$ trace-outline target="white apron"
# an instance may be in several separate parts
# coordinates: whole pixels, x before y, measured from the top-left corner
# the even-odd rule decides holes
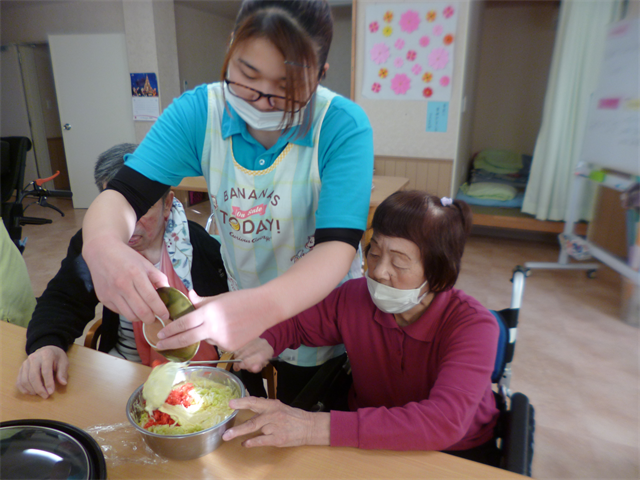
[[[209,85],[208,121],[203,152],[202,168],[208,187],[212,209],[220,235],[221,251],[227,273],[230,290],[258,287],[286,272],[295,263],[314,247],[315,219],[321,186],[318,164],[318,141],[323,119],[335,93],[322,87],[317,89],[313,125],[314,136],[312,148],[289,143],[271,166],[263,170],[251,171],[241,166],[234,158],[232,137],[223,140],[221,129],[225,105],[220,83]],[[297,350],[287,350],[280,355],[282,359],[295,365],[314,366],[343,353],[344,345],[333,347],[310,348],[304,346]],[[343,281],[360,275],[361,256],[357,254],[350,272]]]

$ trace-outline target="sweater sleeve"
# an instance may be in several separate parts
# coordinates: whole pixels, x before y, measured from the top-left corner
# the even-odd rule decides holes
[[[342,300],[343,287],[339,287],[321,302],[292,318],[280,323],[264,332],[261,336],[273,347],[276,356],[287,348],[296,349],[303,344],[310,347],[330,346],[344,343],[338,325],[338,317],[339,305]]]
[[[421,401],[395,407],[361,408],[354,412],[331,412],[331,445],[356,447],[366,449],[411,450],[446,450],[455,445],[463,439],[474,422],[489,424],[495,420],[495,408],[487,408],[485,413],[480,406],[486,396],[491,394],[486,385],[493,370],[498,338],[498,327],[490,312],[472,309],[456,322],[457,326],[440,339],[442,359],[436,381],[427,398]]]
[[[85,327],[95,316],[95,308],[98,303],[88,267],[81,255],[82,247],[82,231],[80,230],[71,239],[66,258],[62,261],[60,270],[48,284],[43,294],[37,301],[37,305],[27,329],[26,353],[30,354],[42,346],[51,345],[57,346],[66,351],[76,338],[82,335]]]

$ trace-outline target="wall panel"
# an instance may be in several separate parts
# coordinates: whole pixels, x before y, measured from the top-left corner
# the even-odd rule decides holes
[[[407,189],[414,189],[423,190],[441,196],[450,196],[452,168],[452,162],[447,160],[398,157],[376,156],[375,161],[376,175],[403,177],[409,178],[409,184]]]

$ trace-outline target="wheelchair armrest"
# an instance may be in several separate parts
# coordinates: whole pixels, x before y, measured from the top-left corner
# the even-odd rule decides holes
[[[515,393],[511,398],[511,407],[506,413],[504,428],[503,445],[502,444],[503,454],[502,467],[507,470],[524,475],[531,476],[531,466],[533,455],[533,437],[535,426],[534,409],[526,395],[519,393]]]

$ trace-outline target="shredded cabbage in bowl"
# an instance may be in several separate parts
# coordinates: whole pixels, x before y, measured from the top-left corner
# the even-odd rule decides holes
[[[200,377],[196,377],[174,386],[166,402],[151,414],[143,410],[137,424],[150,432],[163,435],[182,435],[194,433],[207,429],[223,421],[235,411],[228,406],[229,400],[239,397],[239,392],[235,389],[212,380]]]

